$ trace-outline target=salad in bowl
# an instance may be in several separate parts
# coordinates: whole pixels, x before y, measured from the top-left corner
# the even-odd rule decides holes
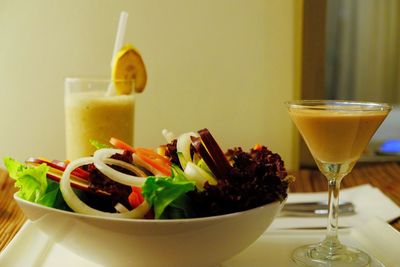
[[[288,188],[293,179],[285,170],[284,163],[279,155],[270,151],[266,146],[256,145],[247,153],[239,147],[229,149],[224,153],[207,128],[195,132],[184,133],[176,137],[169,131],[162,131],[168,142],[154,149],[133,147],[115,138],[111,138],[110,145],[91,141],[97,148],[93,156],[78,159],[70,162],[66,161],[49,160],[45,158],[30,158],[21,163],[11,158],[5,158],[5,165],[19,190],[14,197],[28,218],[55,241],[75,252],[107,266],[213,266],[232,257],[255,241],[268,227],[282,207],[287,196]]]

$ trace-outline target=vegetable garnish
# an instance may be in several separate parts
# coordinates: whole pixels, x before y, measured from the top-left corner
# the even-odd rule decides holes
[[[177,171],[173,172],[173,177],[149,177],[143,187],[143,195],[150,204],[154,206],[155,217],[156,219],[165,218],[175,218],[175,214],[179,213],[182,214],[193,214],[190,210],[190,205],[186,203],[190,199],[187,199],[183,196],[188,192],[194,190],[194,182],[190,181],[184,176],[182,172],[177,173]]]
[[[135,208],[138,207],[142,202],[143,204],[144,198],[142,194],[142,188],[137,186],[132,186],[132,193],[129,195],[128,200],[132,208]]]
[[[46,192],[47,188],[47,183],[46,174],[49,168],[46,164],[42,164],[35,168],[31,168],[24,165],[13,159],[8,157],[4,159],[5,165],[9,173],[10,177],[16,180],[15,186],[19,189],[18,195],[22,198],[34,202],[39,202],[44,196]]]
[[[198,134],[197,134],[193,132],[188,132],[190,133],[185,133],[181,135],[177,138],[177,144],[176,142],[177,151],[180,163],[180,164],[184,170],[185,168],[187,163],[193,161],[190,150],[192,141],[191,138],[194,137],[198,137]]]
[[[146,178],[138,176],[126,174],[118,171],[109,166],[110,163],[114,165],[118,165],[129,170],[136,173],[137,171],[137,167],[131,164],[127,164],[126,162],[118,160],[115,161],[109,158],[115,154],[122,153],[122,150],[114,149],[101,149],[94,152],[93,162],[96,168],[105,175],[111,178],[115,181],[122,184],[132,186],[140,186],[144,183]]]
[[[88,141],[91,142],[89,143],[97,149],[108,148],[110,148],[110,146],[106,144],[104,144],[96,140],[92,139]]]
[[[145,201],[133,210],[123,213],[112,213],[100,211],[91,207],[81,200],[75,193],[72,189],[69,178],[71,173],[75,168],[89,164],[93,162],[93,158],[89,157],[87,158],[81,158],[77,160],[71,162],[66,169],[60,182],[60,188],[64,198],[69,207],[76,212],[85,214],[101,216],[110,217],[133,218],[143,218],[150,209],[150,207],[146,201]]]
[[[135,151],[133,147],[119,139],[112,136],[109,142],[116,148],[117,148],[130,151],[130,152],[134,153]]]
[[[111,148],[92,141],[98,147],[93,156],[72,161],[52,161],[41,158],[29,158],[25,165],[8,158],[4,160],[12,178],[17,180],[16,185],[19,189],[19,196],[27,200],[52,207],[61,208],[60,203],[64,203],[65,208],[80,213],[109,217],[157,219],[168,219],[212,216],[246,210],[276,201],[282,201],[286,198],[288,186],[293,180],[287,173],[279,155],[272,153],[266,146],[256,145],[248,153],[239,148],[230,149],[224,154],[215,139],[206,128],[195,132],[184,133],[175,138],[172,132],[163,129],[163,134],[169,141],[155,149],[133,147],[116,138],[110,138]]]
[[[7,156],[4,160],[4,164],[8,171],[11,178],[16,180],[15,185],[19,190],[17,193],[18,196],[26,200],[47,206],[62,209],[68,209],[67,205],[66,205],[59,189],[59,184],[46,178],[46,174],[49,168],[45,163],[41,164],[35,167],[31,167],[17,161]]]
[[[142,148],[138,148],[135,150],[135,154],[148,164],[162,173],[162,174],[166,176],[170,176],[171,174],[171,162],[166,158],[165,157],[158,154],[152,150],[150,149]]]

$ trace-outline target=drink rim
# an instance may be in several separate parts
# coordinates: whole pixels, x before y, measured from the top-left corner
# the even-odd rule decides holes
[[[293,100],[291,101],[286,101],[285,104],[288,108],[293,109],[299,109],[322,110],[351,111],[390,111],[392,108],[392,106],[386,103],[373,102],[365,101],[339,100]]]
[[[94,83],[119,82],[126,82],[126,81],[130,82],[134,82],[133,80],[129,80],[119,79],[114,80],[110,78],[104,77],[65,77],[64,80],[65,83],[86,83],[90,82]]]
[[[99,92],[104,92],[105,96],[110,86],[114,86],[117,84],[131,84],[134,89],[135,80],[130,80],[116,79],[114,80],[110,78],[99,76],[101,77],[65,77],[64,82],[64,89],[65,95],[69,95],[74,93],[94,91]],[[125,95],[136,95],[136,93],[133,89],[130,94]],[[121,96],[117,94],[111,96]]]

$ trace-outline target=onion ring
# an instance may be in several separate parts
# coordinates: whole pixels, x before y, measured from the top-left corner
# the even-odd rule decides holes
[[[143,177],[145,180],[148,175],[142,170],[138,167],[132,164],[128,163],[127,162],[111,158],[107,158],[103,161],[107,164],[116,165],[120,167],[122,167],[128,170],[129,170],[135,174],[140,177]]]
[[[96,168],[106,176],[114,181],[125,185],[132,186],[137,186],[141,187],[146,180],[145,177],[134,176],[119,172],[107,165],[105,161],[110,162],[108,158],[117,153],[122,154],[124,150],[118,149],[111,149],[103,148],[95,151],[93,158],[93,162]],[[122,167],[126,166],[125,162],[120,161],[116,160],[111,163]]]
[[[211,185],[217,185],[217,183],[216,179],[209,174],[204,170],[193,163],[192,162],[188,162],[184,171],[185,174],[188,179],[195,182],[196,186],[200,191],[204,190],[204,186],[205,182],[207,182]]]
[[[73,170],[81,166],[89,164],[94,162],[93,157],[88,157],[75,160],[69,163],[62,176],[60,182],[60,189],[65,201],[72,210],[76,212],[85,214],[98,216],[120,218],[133,218],[137,219],[142,218],[147,214],[150,209],[150,206],[145,199],[139,206],[132,210],[128,212],[120,213],[112,213],[100,211],[89,206],[77,197],[70,184],[70,177]]]
[[[166,130],[168,129],[163,129],[162,132],[162,134],[168,143],[171,143],[175,138],[174,134],[170,131]]]
[[[191,136],[198,137],[199,135],[193,132],[190,132],[182,134],[177,138],[176,149],[177,147],[177,153],[182,153],[183,159],[182,157],[178,157],[178,158],[183,169],[185,169],[187,162],[193,162],[190,151],[191,142],[192,144]]]

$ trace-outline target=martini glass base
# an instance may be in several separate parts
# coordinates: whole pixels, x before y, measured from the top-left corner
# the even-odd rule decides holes
[[[371,260],[370,256],[364,252],[360,250],[342,245],[333,252],[328,248],[322,243],[310,245],[307,245],[299,247],[292,252],[292,260],[296,263],[301,266],[316,266],[320,267],[324,266],[335,267],[359,267],[370,266]]]

